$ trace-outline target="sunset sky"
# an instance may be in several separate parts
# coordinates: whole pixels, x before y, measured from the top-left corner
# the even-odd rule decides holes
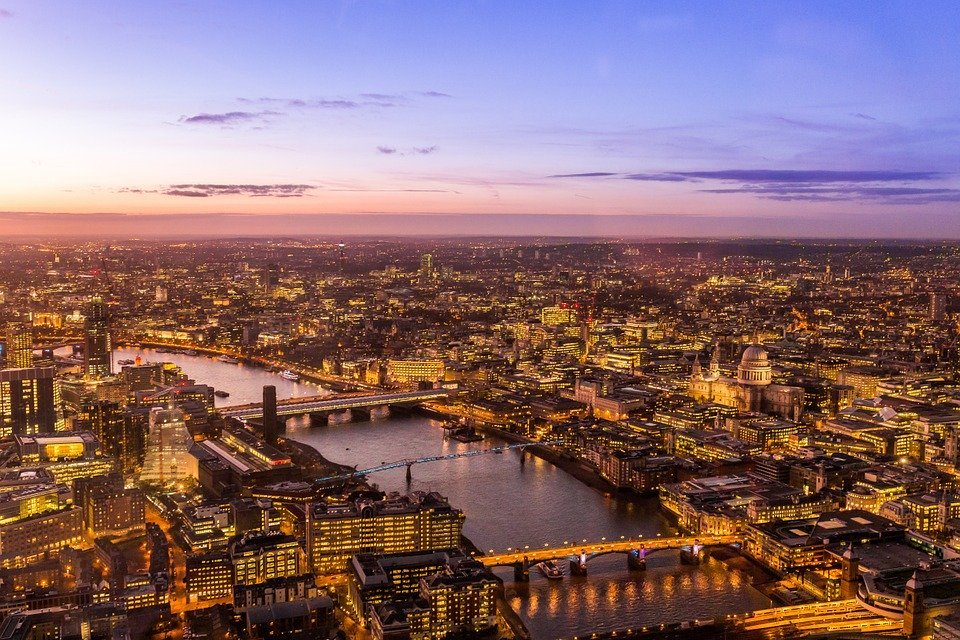
[[[0,223],[7,233],[293,233],[551,233],[550,215],[568,215],[553,230],[569,234],[800,235],[960,237],[960,13],[955,2],[464,2],[72,2],[0,0]]]

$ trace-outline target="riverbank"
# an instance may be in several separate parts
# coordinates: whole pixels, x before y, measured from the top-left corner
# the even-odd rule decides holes
[[[232,357],[245,364],[266,368],[270,367],[279,370],[289,370],[299,375],[301,379],[340,392],[348,392],[371,387],[360,383],[321,373],[314,369],[305,367],[300,364],[245,355],[235,351],[198,345],[186,345],[174,343],[145,340],[117,341],[117,347],[140,348],[161,348],[194,351],[194,355],[211,356],[227,356]]]
[[[278,442],[278,449],[290,456],[293,463],[304,470],[307,480],[311,477],[323,477],[350,473],[354,471],[353,467],[328,460],[313,447],[307,444],[287,438],[280,438]]]
[[[515,444],[530,444],[524,451],[543,459],[587,485],[606,495],[612,495],[629,499],[635,497],[639,500],[643,497],[619,492],[615,486],[600,475],[597,471],[587,464],[573,457],[554,450],[546,445],[539,444],[523,436],[492,426],[479,423],[475,426],[477,431],[496,436]]]

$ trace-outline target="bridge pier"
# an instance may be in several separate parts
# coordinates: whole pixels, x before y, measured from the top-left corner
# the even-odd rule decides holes
[[[631,550],[627,555],[628,570],[646,570],[646,555],[647,551],[643,546],[642,548]]]
[[[412,464],[407,464],[406,467],[406,483],[409,485],[412,481]]]
[[[346,410],[331,412],[329,413],[328,424],[337,424],[348,423],[352,421],[352,409],[344,409]]]
[[[315,411],[309,413],[309,422],[311,427],[328,426],[330,413],[325,411]]]
[[[528,582],[530,578],[529,573],[529,559],[525,556],[523,560],[514,564],[514,580],[517,582]]]
[[[579,557],[570,560],[569,565],[571,578],[572,577],[576,576],[583,577],[587,576],[587,560],[585,551],[580,553]]]
[[[703,546],[700,544],[699,540],[695,540],[690,549],[681,548],[680,559],[682,564],[693,565],[700,565]]]
[[[390,407],[387,405],[380,405],[376,406],[370,407],[369,413],[371,421],[386,419],[390,417]]]

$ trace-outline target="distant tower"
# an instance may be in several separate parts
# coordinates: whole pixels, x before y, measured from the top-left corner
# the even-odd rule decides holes
[[[903,634],[908,637],[913,638],[919,637],[923,634],[924,624],[924,596],[923,585],[918,578],[916,570],[905,586],[904,603]]]
[[[421,255],[420,268],[419,273],[421,284],[427,284],[432,280],[433,272],[433,267],[432,254],[426,253]]]
[[[110,376],[112,372],[111,361],[111,353],[112,349],[109,328],[109,322],[105,305],[101,297],[93,297],[84,324],[85,349],[84,354],[84,374],[89,379],[100,379]]]
[[[276,387],[272,385],[265,385],[263,388],[263,434],[264,440],[269,444],[273,445],[277,444],[278,429],[277,400]]]
[[[263,282],[264,292],[271,296],[279,283],[279,267],[275,264],[272,263],[267,265],[264,271]]]
[[[859,559],[853,551],[852,543],[842,555],[841,584],[841,599],[851,599],[856,597],[859,587]]]
[[[709,375],[711,379],[715,380],[720,377],[719,362],[719,355],[720,349],[719,344],[715,344],[714,348],[713,348],[709,365]]]
[[[930,292],[929,297],[929,302],[928,317],[931,322],[940,322],[944,320],[946,307],[946,302],[944,294],[937,292]]]
[[[703,380],[702,370],[701,363],[700,365],[699,355],[697,355],[693,364],[692,369],[691,378],[694,380]]]
[[[6,368],[30,368],[34,366],[33,357],[33,342],[32,329],[28,324],[21,322],[10,322],[6,328]]]

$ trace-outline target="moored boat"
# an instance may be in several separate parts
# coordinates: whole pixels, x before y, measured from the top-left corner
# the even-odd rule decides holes
[[[537,569],[547,578],[553,580],[558,580],[564,578],[564,572],[560,565],[555,560],[546,560],[536,565]]]
[[[279,375],[283,378],[287,380],[294,381],[300,381],[300,376],[296,373],[289,370],[283,370]]]

